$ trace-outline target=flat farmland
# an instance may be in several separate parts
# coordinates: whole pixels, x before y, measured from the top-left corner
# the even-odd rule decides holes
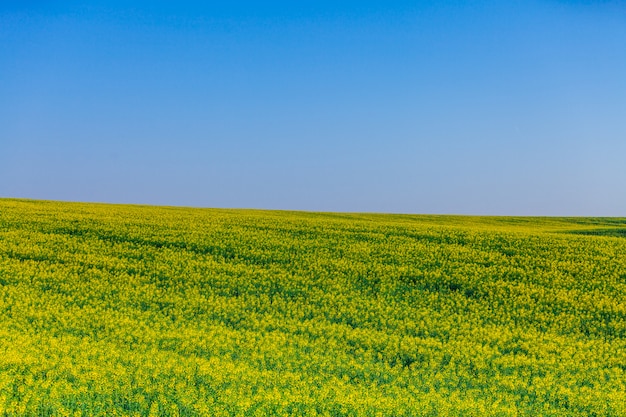
[[[328,213],[135,206],[0,199],[0,416],[622,416],[626,415],[626,218],[489,217]]]

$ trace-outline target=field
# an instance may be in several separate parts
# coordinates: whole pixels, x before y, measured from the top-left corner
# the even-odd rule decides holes
[[[626,416],[626,218],[529,218],[352,214],[206,209],[69,203],[0,199],[0,416],[598,416]]]

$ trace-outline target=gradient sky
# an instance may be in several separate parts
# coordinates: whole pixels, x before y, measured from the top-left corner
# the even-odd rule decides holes
[[[621,1],[350,1],[246,2],[134,1],[12,1],[0,1],[0,197],[212,207],[235,207],[332,211],[538,215],[626,216],[626,6]]]

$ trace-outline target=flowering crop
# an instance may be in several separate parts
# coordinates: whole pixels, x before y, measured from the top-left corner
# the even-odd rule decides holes
[[[626,416],[626,219],[483,217],[316,213],[107,205],[0,199],[0,416],[490,416]]]

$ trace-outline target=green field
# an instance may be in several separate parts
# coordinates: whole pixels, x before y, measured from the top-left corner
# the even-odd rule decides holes
[[[479,217],[318,213],[275,211],[199,209],[71,203],[0,199],[0,415],[11,416],[462,416],[626,416],[626,219]]]

